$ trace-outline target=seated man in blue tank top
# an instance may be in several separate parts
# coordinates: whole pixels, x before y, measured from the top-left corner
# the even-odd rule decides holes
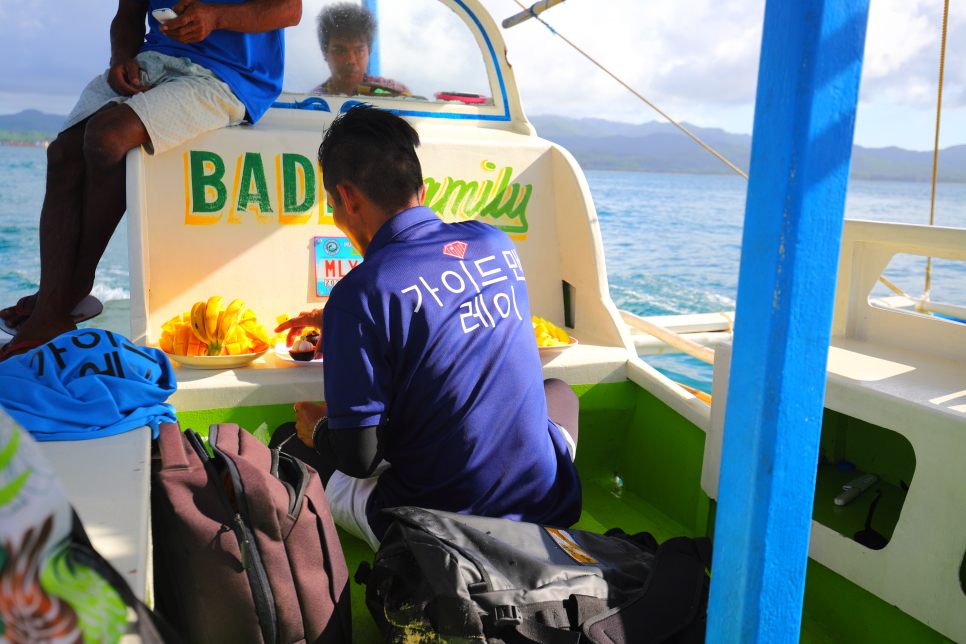
[[[140,145],[150,154],[161,154],[211,130],[260,119],[281,92],[284,64],[284,28],[298,23],[301,17],[301,0],[220,0],[210,3],[197,0],[120,0],[110,31],[111,58],[109,69],[88,84],[47,152],[47,189],[40,216],[40,284],[37,292],[0,311],[0,329],[16,337],[0,350],[0,361],[42,345],[102,311],[102,306],[92,295],[96,267],[126,208],[126,153]]]
[[[570,527],[581,512],[581,485],[573,463],[577,434],[577,396],[560,380],[544,381],[531,320],[525,276],[513,242],[498,228],[476,221],[446,224],[421,202],[424,194],[416,131],[398,115],[360,105],[336,119],[326,133],[318,157],[335,222],[365,259],[334,287],[325,309],[308,312],[279,326],[293,337],[305,327],[321,327],[326,405],[296,403],[296,422],[279,427],[271,441],[320,471],[335,521],[376,549],[389,524],[378,512],[387,507],[412,506]]]

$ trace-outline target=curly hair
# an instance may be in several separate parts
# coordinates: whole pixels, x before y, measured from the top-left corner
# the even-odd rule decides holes
[[[369,9],[363,6],[349,2],[337,2],[323,8],[317,19],[317,33],[320,46],[323,52],[327,52],[330,39],[333,35],[365,38],[370,48],[373,44],[377,25],[375,16]]]

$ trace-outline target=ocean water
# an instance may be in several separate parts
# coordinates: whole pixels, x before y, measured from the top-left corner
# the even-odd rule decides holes
[[[611,295],[618,308],[642,315],[663,315],[734,310],[737,293],[742,228],[747,181],[741,177],[600,172],[586,172],[600,222]],[[926,183],[854,181],[850,184],[846,207],[847,218],[921,224],[929,223],[931,185]],[[966,263],[933,259],[931,299],[966,306]],[[673,379],[709,392],[712,374],[711,366],[683,354],[646,358],[648,362]],[[938,184],[934,224],[941,226],[966,228],[966,184]],[[925,258],[898,255],[883,274],[907,294],[920,296],[924,290]],[[872,292],[873,298],[894,295],[881,283]]]
[[[601,225],[611,295],[618,307],[644,316],[734,310],[736,298],[746,183],[741,177],[600,172],[586,173]],[[35,291],[39,284],[38,225],[45,184],[46,158],[43,149],[0,146],[0,307]],[[847,202],[847,217],[909,223],[929,223],[930,185],[921,183],[852,181]],[[126,223],[122,220],[98,268],[94,293],[120,316],[129,295]],[[649,363],[678,381],[710,392],[712,367],[688,356],[675,355],[649,358]],[[932,299],[966,306],[966,264],[934,260]],[[966,184],[940,184],[937,191],[936,225],[966,228]],[[925,259],[899,256],[884,275],[912,296],[922,294]],[[873,291],[874,297],[892,294],[882,284]]]
[[[14,304],[18,298],[36,292],[40,280],[38,224],[45,191],[46,167],[46,150],[11,146],[0,146],[0,308]],[[125,300],[130,298],[129,285],[126,228],[126,221],[121,222],[98,267],[93,294],[103,301]]]

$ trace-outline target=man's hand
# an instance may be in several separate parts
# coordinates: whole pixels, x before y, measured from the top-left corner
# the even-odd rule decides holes
[[[160,26],[162,33],[174,40],[186,44],[196,43],[205,39],[213,30],[218,28],[219,9],[214,5],[194,0],[180,0],[173,8],[178,17]]]
[[[146,91],[149,88],[141,86],[139,74],[139,67],[136,61],[132,58],[125,56],[117,56],[112,58],[107,80],[110,87],[118,94],[122,96],[133,96],[138,93]]]
[[[299,402],[294,405],[296,413],[296,428],[299,439],[310,448],[314,449],[313,434],[316,425],[327,413],[327,407],[326,403],[316,404],[309,402]]]
[[[278,326],[273,333],[279,333],[284,330],[288,330],[286,341],[286,346],[290,348],[295,340],[300,336],[303,329],[311,327],[319,329],[321,334],[324,309],[317,309],[309,312],[301,312],[298,317],[287,320]],[[322,342],[321,337],[316,347],[314,358],[318,358],[322,356]]]

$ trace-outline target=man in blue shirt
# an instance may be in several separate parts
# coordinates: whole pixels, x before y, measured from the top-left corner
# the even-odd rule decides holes
[[[258,120],[280,93],[284,67],[282,28],[299,24],[302,0],[222,0],[217,3],[183,0],[172,6],[170,0],[121,0],[110,30],[112,56],[109,69],[87,86],[48,152],[47,188],[40,221],[41,282],[39,292],[0,312],[0,328],[16,336],[0,353],[1,360],[37,347],[100,312],[100,305],[90,295],[98,262],[125,210],[125,155],[130,149],[143,144],[149,153],[161,153],[212,129]],[[172,8],[177,17],[162,24],[148,11]],[[151,29],[145,34],[145,16]]]
[[[322,327],[326,405],[297,403],[297,422],[278,429],[272,440],[320,471],[336,522],[376,548],[388,526],[379,509],[407,505],[569,527],[580,518],[581,486],[572,460],[576,449],[577,398],[561,380],[544,382],[529,309],[526,279],[514,245],[503,231],[478,221],[446,224],[421,203],[424,193],[421,168],[415,152],[419,136],[403,118],[361,105],[334,120],[320,148],[320,163],[335,222],[365,259],[334,287],[325,309],[306,313],[279,326],[293,337],[307,326]]]

